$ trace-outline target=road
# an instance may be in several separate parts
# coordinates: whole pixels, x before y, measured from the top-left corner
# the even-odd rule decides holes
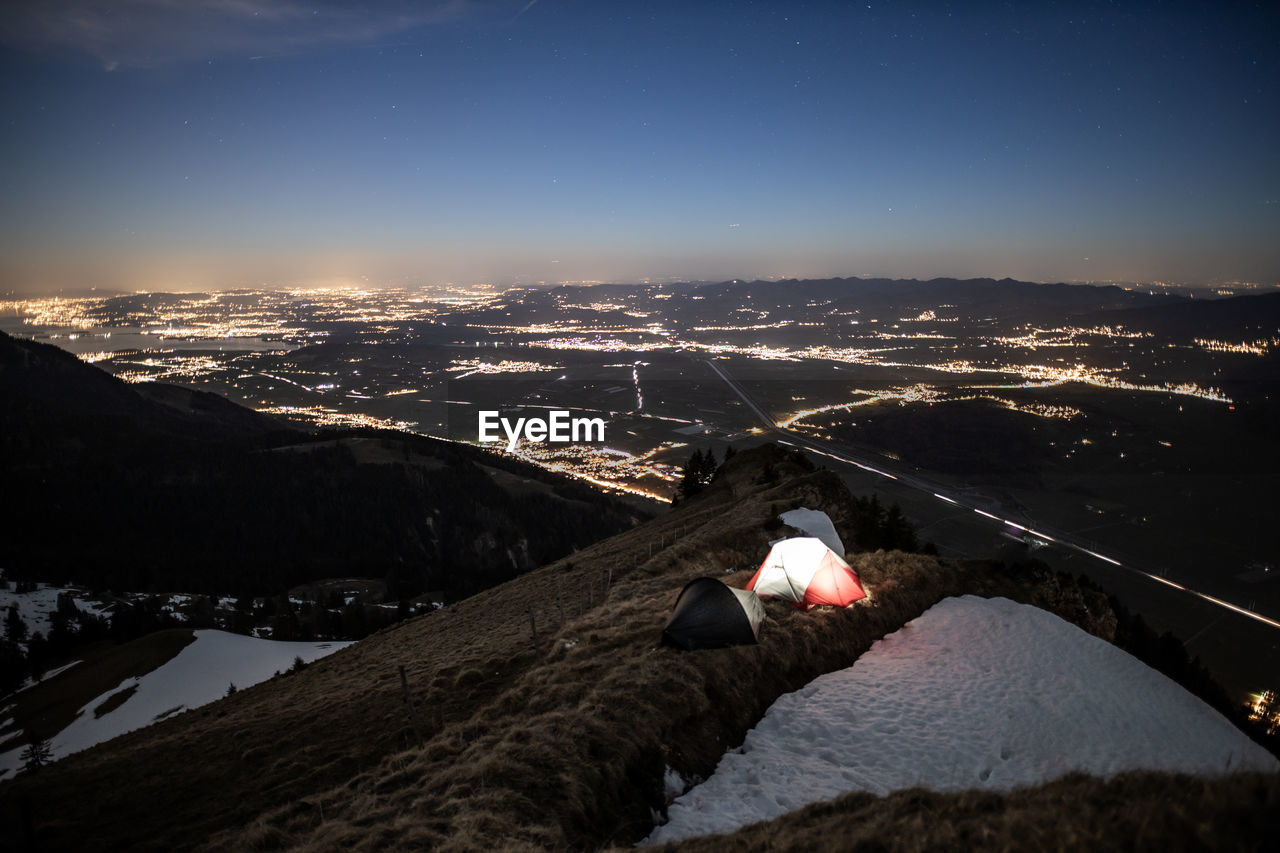
[[[1243,616],[1273,628],[1280,629],[1280,620],[1179,583],[1168,578],[1163,570],[1148,566],[1128,557],[1123,560],[1099,552],[1094,544],[1050,526],[1038,524],[1033,527],[1027,518],[1014,520],[974,505],[971,498],[955,494],[917,474],[899,469],[893,470],[878,460],[873,463],[837,443],[805,436],[779,426],[742,385],[732,378],[723,367],[710,360],[703,360],[752,412],[768,432],[784,444],[801,447],[812,452],[851,465],[877,476],[893,480],[898,484],[930,495],[938,501],[970,511],[1016,532],[1016,536],[1024,541],[1032,540],[1089,557]],[[993,501],[990,508],[998,508]]]

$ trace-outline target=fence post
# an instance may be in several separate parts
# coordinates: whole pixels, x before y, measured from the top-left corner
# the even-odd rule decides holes
[[[538,636],[537,634],[535,612],[531,609],[527,611],[529,618],[532,642],[535,653],[539,650]]]
[[[410,722],[412,728],[421,745],[423,740],[418,713],[413,701],[408,685],[406,671],[404,665],[398,667],[401,682],[403,697],[409,712]]]

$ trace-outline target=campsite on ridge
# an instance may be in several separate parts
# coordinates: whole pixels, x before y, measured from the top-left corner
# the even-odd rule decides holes
[[[848,563],[870,594],[852,607],[799,608],[792,602],[760,600],[766,615],[756,644],[688,651],[662,646],[660,636],[684,585],[701,576],[742,590],[785,527],[776,516],[801,507],[824,512],[843,538],[854,539],[858,504],[835,477],[793,451],[766,445],[735,455],[702,493],[664,516],[431,614],[414,617],[314,663],[287,679],[276,679],[67,758],[6,785],[6,809],[25,801],[36,836],[47,849],[107,849],[144,838],[157,849],[332,848],[408,850],[447,843],[464,850],[523,843],[559,849],[639,842],[667,810],[669,781],[708,778],[728,747],[739,744],[779,697],[853,664],[877,642],[953,595],[998,596],[1042,608],[1104,640],[1133,635],[1134,624],[1112,608],[1103,592],[1035,565],[951,560],[899,552],[850,553]],[[1218,815],[1246,816],[1221,828],[1219,837],[1249,847],[1261,838],[1261,817],[1280,800],[1280,778],[1273,774],[1224,775],[1210,790],[1183,784],[1175,774],[1142,772],[1144,790],[1165,792],[1162,806],[1143,799],[1145,812],[1172,828]],[[1034,817],[1044,831],[1102,833],[1117,847],[1133,837],[1125,818],[1074,808],[1093,790],[1076,780],[1056,807]],[[994,830],[1021,810],[1021,793],[985,817],[967,811],[962,799],[940,811],[935,834],[985,821]],[[92,805],[76,795],[86,784],[105,793]],[[175,775],[183,756],[199,751],[201,762]]]
[[[965,853],[1266,853],[1280,847],[1280,452],[1280,2],[587,2],[583,0],[6,0],[0,7],[4,102],[0,287],[0,853],[619,853]]]

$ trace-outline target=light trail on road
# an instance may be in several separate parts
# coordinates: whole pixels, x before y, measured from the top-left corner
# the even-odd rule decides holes
[[[641,362],[635,362],[633,365],[632,377],[636,398],[636,412],[642,412],[644,408],[643,394],[641,389],[638,369]]]
[[[782,443],[803,447],[811,452],[834,459],[927,493],[940,501],[970,509],[977,514],[1059,547],[1072,550],[1191,595],[1269,626],[1280,629],[1280,621],[1168,579],[1161,574],[1145,570],[1100,553],[1072,539],[1069,534],[1057,530],[1051,535],[1006,519],[937,490],[937,486],[913,475],[904,473],[896,475],[869,465],[828,441],[810,438],[778,425],[749,394],[743,387],[711,360],[704,361],[764,424],[767,430],[788,439]]]

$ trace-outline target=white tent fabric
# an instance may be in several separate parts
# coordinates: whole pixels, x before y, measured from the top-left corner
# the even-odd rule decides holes
[[[761,596],[773,596],[793,601],[800,601],[813,576],[821,566],[824,558],[831,550],[820,539],[809,537],[798,537],[778,541],[773,547],[758,571],[754,592]]]
[[[806,608],[823,605],[846,606],[864,598],[866,594],[856,574],[844,560],[828,548],[821,540],[811,537],[799,537],[780,541],[774,545],[747,587],[761,597],[772,597],[787,600]]]
[[[847,552],[830,518],[825,512],[802,507],[779,514],[779,519],[788,525],[800,531],[806,536],[819,539],[838,556],[842,557]]]
[[[766,614],[758,596],[754,591],[734,588],[730,588],[739,601],[750,623],[753,632],[758,638],[760,625],[766,618]]]

